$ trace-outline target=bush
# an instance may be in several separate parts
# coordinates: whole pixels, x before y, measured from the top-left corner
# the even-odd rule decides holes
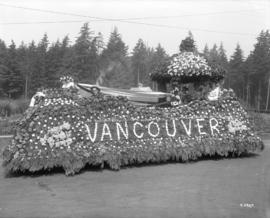
[[[0,117],[7,117],[18,114],[21,114],[28,108],[30,100],[28,99],[18,99],[14,100],[10,99],[4,99],[0,100]]]
[[[261,133],[270,133],[270,114],[266,114],[254,112],[249,112],[250,120],[254,127],[254,130]]]
[[[0,135],[9,135],[13,133],[13,123],[11,122],[7,119],[3,120],[1,120],[0,123]]]
[[[1,119],[0,117],[0,135],[9,135],[14,134],[14,128],[17,121],[17,120],[22,116],[18,114],[16,115],[12,115],[11,117],[7,118],[3,118]]]

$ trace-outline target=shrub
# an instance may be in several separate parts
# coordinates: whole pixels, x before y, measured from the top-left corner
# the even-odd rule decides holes
[[[266,114],[254,112],[249,112],[250,120],[254,127],[255,131],[262,133],[270,133],[270,114]]]
[[[21,114],[28,108],[30,100],[28,99],[18,99],[14,100],[10,99],[4,99],[0,100],[0,117],[7,117],[18,114]]]
[[[18,114],[17,115],[13,115],[7,118],[0,118],[0,135],[9,135],[14,134],[15,131],[14,128],[18,119],[22,116]]]

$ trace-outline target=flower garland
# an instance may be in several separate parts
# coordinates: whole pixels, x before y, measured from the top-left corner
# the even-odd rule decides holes
[[[167,161],[171,159],[185,161],[197,159],[203,155],[218,155],[226,156],[232,153],[238,155],[245,152],[250,152],[263,149],[263,143],[252,130],[252,126],[249,122],[247,113],[243,109],[231,90],[225,90],[219,100],[210,102],[206,100],[201,101],[197,100],[193,101],[188,104],[165,108],[134,107],[126,98],[107,96],[100,93],[89,98],[79,98],[75,89],[54,90],[46,91],[46,98],[39,105],[28,109],[23,118],[17,123],[16,132],[11,144],[4,149],[3,156],[3,164],[7,171],[21,171],[28,170],[33,172],[43,169],[50,169],[56,166],[62,166],[68,176],[80,171],[86,164],[103,166],[107,162],[112,169],[118,169],[124,165],[135,163]],[[203,128],[203,120],[210,122],[211,129]],[[217,121],[221,127],[216,129]],[[192,129],[197,130],[195,135]],[[132,137],[126,134],[133,133]],[[165,122],[170,119],[170,124]]]

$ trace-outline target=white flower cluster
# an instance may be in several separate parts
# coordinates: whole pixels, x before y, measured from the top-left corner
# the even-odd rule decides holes
[[[65,99],[59,98],[54,98],[52,99],[45,99],[44,104],[44,106],[53,105],[74,105],[78,106],[79,105],[75,102],[73,100],[64,98]]]
[[[42,92],[37,92],[31,99],[29,106],[30,107],[32,107],[36,105],[38,103],[36,103],[38,98],[46,97],[44,96],[46,95]]]
[[[228,128],[229,132],[234,133],[237,131],[243,132],[241,131],[246,130],[247,130],[247,126],[244,124],[245,123],[237,119],[232,119],[231,117],[229,124],[228,123]]]
[[[60,82],[65,83],[75,82],[74,81],[74,79],[70,76],[61,76],[60,78]]]
[[[40,138],[40,143],[44,146],[46,146],[48,143],[51,148],[53,147],[68,146],[72,143],[71,130],[70,131],[71,125],[68,123],[66,122],[61,125],[50,129],[49,129],[47,134],[42,138]]]
[[[171,76],[194,76],[207,75],[211,76],[211,68],[208,64],[206,60],[202,57],[191,52],[183,52],[178,55],[178,56],[173,58],[173,59],[168,67],[168,71],[167,73]]]

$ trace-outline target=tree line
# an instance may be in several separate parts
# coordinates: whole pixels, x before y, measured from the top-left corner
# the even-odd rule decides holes
[[[33,41],[28,44],[22,43],[17,47],[13,40],[8,47],[5,42],[0,39],[0,97],[16,99],[22,97],[29,98],[40,88],[54,87],[58,86],[59,78],[65,75],[71,75],[75,80],[83,83],[98,84],[104,86],[120,88],[128,88],[136,86],[140,83],[146,86],[152,85],[149,73],[153,72],[159,64],[167,61],[170,56],[166,53],[165,49],[159,44],[154,48],[147,46],[143,40],[139,39],[132,51],[129,55],[128,48],[122,38],[116,27],[111,33],[108,41],[105,45],[102,33],[95,34],[86,22],[81,28],[74,44],[72,44],[67,36],[62,39],[52,43],[49,42],[47,34],[37,43]],[[233,88],[239,98],[249,106],[255,107],[257,109],[270,109],[269,95],[270,79],[270,35],[268,30],[261,32],[257,38],[253,51],[245,58],[242,50],[238,43],[232,56],[228,58],[222,43],[218,46],[215,43],[211,49],[206,45],[203,51],[199,52],[206,57],[208,61],[222,66],[227,72],[225,83],[225,88]],[[190,31],[188,36],[182,40],[179,46],[180,51],[188,50],[189,47],[194,51],[198,52],[196,43]]]
[[[270,95],[269,97],[270,91],[270,36],[269,29],[265,31],[261,31],[257,39],[253,49],[247,57],[245,58],[242,50],[239,44],[237,44],[234,52],[230,58],[227,58],[224,50],[222,45],[222,43],[218,49],[215,44],[210,51],[206,45],[203,52],[206,57],[211,61],[215,63],[220,64],[227,72],[225,83],[225,87],[233,89],[238,97],[248,106],[258,110],[270,110]]]

